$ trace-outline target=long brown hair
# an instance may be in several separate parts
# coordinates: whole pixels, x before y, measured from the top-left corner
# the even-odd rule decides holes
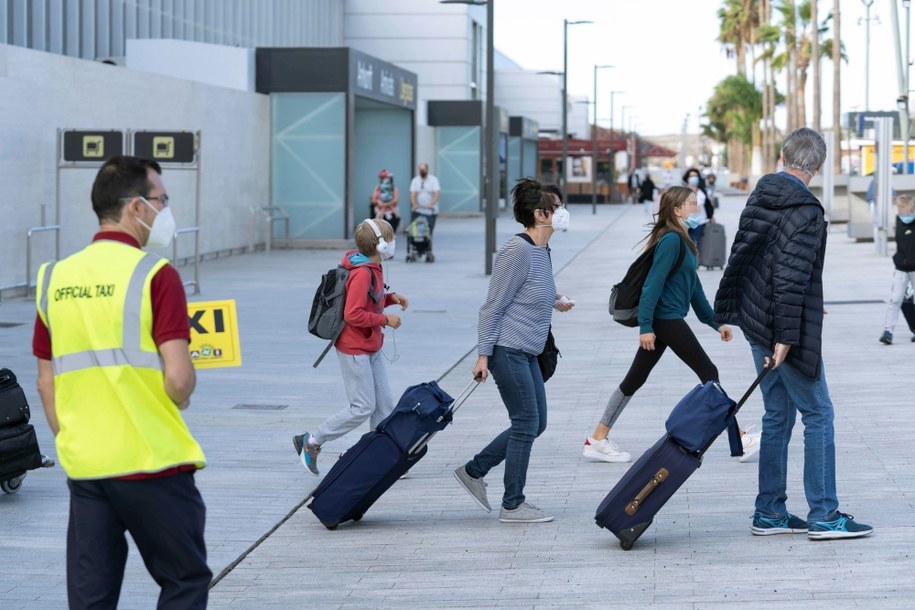
[[[694,242],[689,236],[683,223],[676,215],[675,210],[685,204],[688,198],[696,195],[689,187],[673,186],[665,190],[661,197],[658,214],[655,223],[647,237],[646,250],[651,248],[666,234],[670,232],[677,232],[686,245],[690,248],[694,255],[699,255]]]

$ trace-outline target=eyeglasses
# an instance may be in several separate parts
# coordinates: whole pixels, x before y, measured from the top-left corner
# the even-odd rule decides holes
[[[137,197],[141,197],[147,200],[158,200],[163,207],[167,207],[170,199],[167,193],[159,196],[137,196],[139,195],[120,197],[119,200],[123,201],[133,199]]]

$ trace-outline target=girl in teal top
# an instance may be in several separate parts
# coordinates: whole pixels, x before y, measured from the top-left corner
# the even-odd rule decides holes
[[[714,323],[712,310],[702,289],[697,273],[697,248],[686,232],[697,212],[697,196],[691,189],[684,187],[670,187],[662,196],[656,221],[647,239],[646,250],[656,246],[651,269],[644,283],[639,303],[639,347],[628,373],[611,397],[600,420],[592,435],[586,439],[582,453],[586,457],[608,462],[629,462],[632,455],[621,450],[608,437],[611,428],[635,392],[642,386],[668,346],[686,364],[695,372],[701,383],[718,380],[718,370],[704,351],[684,318],[692,305],[700,321],[717,330],[724,342],[732,339],[731,327]],[[681,241],[686,247],[684,256],[678,268],[671,272],[679,256]]]

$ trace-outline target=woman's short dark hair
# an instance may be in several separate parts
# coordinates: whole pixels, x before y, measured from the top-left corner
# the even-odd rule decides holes
[[[553,183],[546,183],[542,185],[542,190],[554,194],[558,199],[560,203],[564,203],[564,198],[561,190],[559,186]]]
[[[156,161],[130,156],[114,156],[107,160],[100,169],[94,181],[91,195],[92,207],[100,222],[104,220],[119,221],[121,216],[121,209],[126,201],[125,198],[136,197],[147,197],[153,187],[147,176],[149,168],[161,175],[161,167]]]
[[[514,218],[526,228],[531,228],[535,225],[534,210],[541,209],[551,213],[554,206],[553,193],[546,190],[540,182],[533,178],[528,177],[519,179],[511,191]]]

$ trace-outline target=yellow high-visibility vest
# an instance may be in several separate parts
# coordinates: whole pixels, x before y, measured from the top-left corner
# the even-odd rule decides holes
[[[101,239],[62,261],[43,264],[38,273],[36,306],[51,335],[56,409],[60,430],[56,438],[58,457],[69,478],[92,479],[157,472],[179,465],[205,466],[205,457],[164,388],[163,362],[152,337],[151,280],[168,261],[121,242]]]

